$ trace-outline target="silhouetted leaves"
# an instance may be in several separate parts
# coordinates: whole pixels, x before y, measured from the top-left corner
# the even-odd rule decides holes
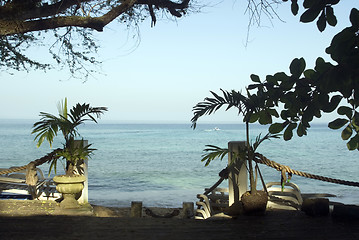
[[[342,106],[340,107],[339,107],[337,111],[339,115],[346,115],[348,119],[351,119],[353,114],[352,113],[352,108],[346,106]]]
[[[343,140],[347,140],[351,137],[352,133],[352,128],[349,126],[347,126],[342,132],[341,136]]]
[[[285,131],[284,132],[283,139],[287,141],[291,139],[293,136],[293,130],[297,127],[297,123],[290,123],[287,127]]]
[[[316,7],[312,7],[308,9],[301,15],[300,20],[301,22],[306,23],[314,21],[318,16],[321,10],[320,8]]]
[[[276,123],[272,124],[269,128],[269,132],[273,134],[279,133],[280,132],[284,129],[285,125],[282,123]]]
[[[258,75],[252,74],[251,73],[250,77],[253,82],[255,82],[260,83],[260,79]]]
[[[348,123],[349,120],[340,118],[338,118],[328,124],[329,128],[334,129],[339,129],[345,125],[347,123]]]
[[[298,78],[299,78],[301,74],[302,74],[305,69],[306,66],[305,61],[303,58],[297,59],[299,58],[297,58],[293,60],[290,65],[290,71],[292,75]]]
[[[284,131],[283,138],[289,141],[293,136],[293,130],[300,137],[306,135],[312,121],[316,118],[321,118],[323,113],[330,113],[336,111],[343,117],[330,122],[328,126],[332,129],[342,129],[342,140],[348,140],[347,145],[349,150],[358,149],[359,139],[358,135],[359,129],[359,114],[356,110],[359,105],[359,80],[358,76],[359,68],[359,43],[358,39],[359,25],[359,13],[358,9],[352,9],[350,16],[352,26],[346,28],[334,36],[330,45],[326,51],[337,64],[327,62],[321,57],[317,58],[313,69],[306,69],[306,61],[302,58],[294,58],[289,67],[290,72],[289,76],[284,72],[279,72],[272,75],[267,75],[264,81],[260,79],[258,75],[252,74],[250,77],[253,83],[248,86],[248,99],[245,103],[250,111],[244,113],[244,121],[251,123],[270,124],[269,133],[279,133]],[[327,25],[335,26],[337,22],[333,7],[340,0],[303,0],[303,6],[305,10],[301,17],[301,22],[311,22],[317,20],[318,29],[323,32]],[[291,0],[291,9],[293,14],[297,14],[298,10],[297,0]],[[281,118],[280,122],[273,122],[275,118]]]
[[[297,15],[298,14],[299,6],[297,2],[297,0],[292,0],[291,7],[291,11],[293,15]]]
[[[303,123],[299,123],[297,130],[297,134],[299,137],[303,137],[302,136],[307,134],[306,127]]]
[[[332,26],[336,26],[337,22],[337,19],[335,15],[334,16],[334,11],[332,7],[331,6],[327,6],[326,9],[326,19],[329,25]]]
[[[359,150],[359,135],[358,133],[353,137],[352,137],[350,141],[347,144],[348,149],[351,150]]]
[[[336,109],[343,97],[338,95],[336,95],[332,97],[329,103],[323,106],[322,109],[323,111],[328,113],[332,112]]]

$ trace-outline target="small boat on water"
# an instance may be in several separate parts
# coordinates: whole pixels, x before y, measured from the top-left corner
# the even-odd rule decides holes
[[[204,131],[209,132],[216,131],[220,131],[221,129],[217,127],[213,127],[215,128],[209,129],[204,130]]]

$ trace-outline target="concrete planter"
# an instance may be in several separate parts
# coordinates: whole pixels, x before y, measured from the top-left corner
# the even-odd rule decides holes
[[[63,199],[60,204],[61,207],[66,209],[73,208],[79,208],[80,206],[78,202],[75,197],[79,193],[83,190],[84,186],[84,182],[86,179],[86,177],[82,175],[72,176],[61,175],[59,176],[55,176],[53,179],[56,184],[56,190],[61,193],[62,193]]]

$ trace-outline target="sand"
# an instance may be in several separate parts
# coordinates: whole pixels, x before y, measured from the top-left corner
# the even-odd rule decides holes
[[[359,239],[359,220],[337,219],[330,216],[314,217],[307,216],[303,211],[269,211],[263,216],[241,216],[234,218],[216,218],[204,220],[185,219],[182,213],[173,218],[154,218],[145,214],[140,218],[130,218],[130,208],[109,208],[101,206],[93,206],[92,215],[76,214],[64,216],[54,211],[46,217],[43,209],[31,210],[31,206],[22,209],[20,202],[15,203],[19,208],[12,211],[6,210],[10,202],[0,202],[0,239],[38,239],[116,239],[171,239],[175,240],[192,239],[319,239]],[[153,212],[159,215],[164,215],[173,211],[173,209],[157,208],[150,208]]]

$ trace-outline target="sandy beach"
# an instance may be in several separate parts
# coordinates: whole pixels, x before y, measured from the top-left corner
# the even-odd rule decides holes
[[[359,221],[344,219],[337,219],[330,216],[314,217],[307,216],[303,211],[269,211],[263,216],[239,216],[231,219],[219,218],[204,220],[185,219],[180,209],[180,214],[173,218],[155,218],[145,214],[140,218],[130,218],[130,208],[111,208],[100,206],[93,206],[92,215],[78,214],[65,216],[55,212],[45,217],[42,207],[32,211],[28,204],[24,209],[17,201],[18,209],[13,209],[12,214],[8,211],[10,202],[0,201],[0,233],[1,239],[13,239],[17,240],[32,239],[145,239],[229,239],[353,239],[359,239]],[[173,211],[173,209],[159,208],[151,208],[153,212],[162,215]],[[33,215],[38,211],[39,215]]]

